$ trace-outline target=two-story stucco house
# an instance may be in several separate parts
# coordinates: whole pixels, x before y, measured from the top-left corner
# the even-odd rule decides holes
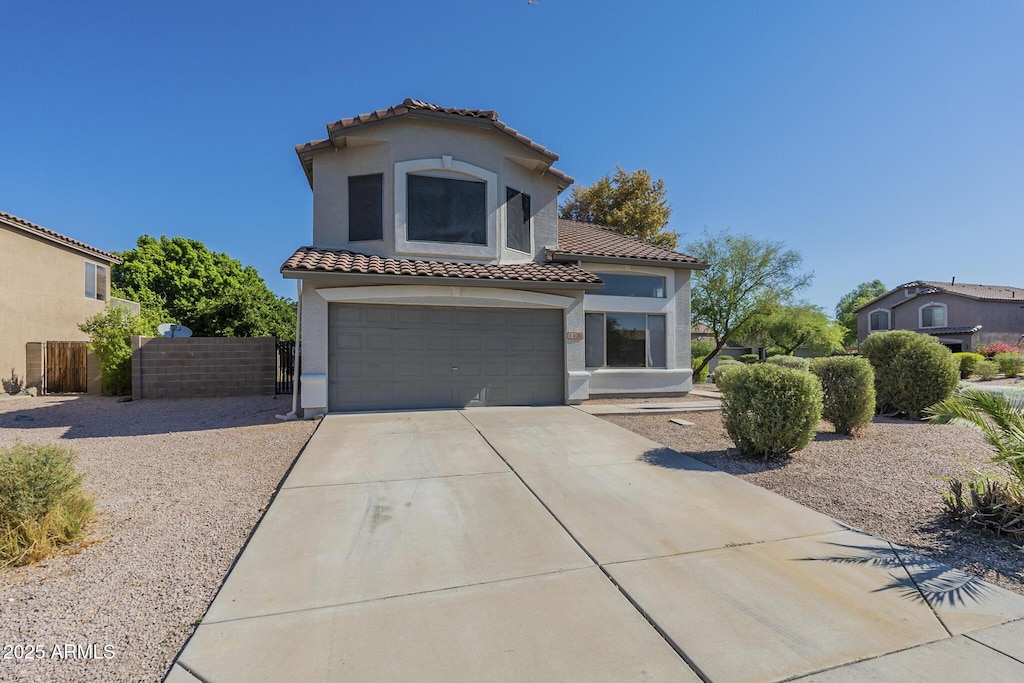
[[[0,252],[3,256],[3,266],[0,270],[0,373],[6,380],[13,373],[27,386],[41,387],[41,370],[36,361],[28,368],[26,344],[50,341],[79,341],[89,338],[77,328],[87,318],[103,310],[109,300],[110,266],[121,261],[114,255],[5,212],[0,212]]]
[[[873,332],[899,329],[916,331],[934,336],[954,351],[974,351],[987,344],[995,342],[1019,343],[1024,335],[1024,289],[1007,286],[956,283],[954,278],[952,282],[914,281],[899,286],[856,309],[858,325],[858,341],[862,341]]]
[[[690,391],[690,274],[706,265],[698,259],[625,237],[606,227],[558,219],[558,195],[574,181],[553,166],[557,155],[504,124],[493,111],[445,108],[409,99],[400,105],[328,124],[328,137],[295,148],[313,193],[313,245],[299,248],[282,266],[283,277],[300,280],[301,352],[301,406],[306,415],[332,411],[566,403],[601,394],[678,394]]]

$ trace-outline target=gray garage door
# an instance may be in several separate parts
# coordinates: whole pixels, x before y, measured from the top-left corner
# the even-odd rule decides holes
[[[333,411],[509,405],[529,405],[560,404],[564,402],[563,313],[559,310],[503,309],[409,306],[331,304],[329,311],[329,409]]]

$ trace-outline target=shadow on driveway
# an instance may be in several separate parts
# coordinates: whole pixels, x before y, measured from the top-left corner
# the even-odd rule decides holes
[[[61,438],[71,439],[187,432],[281,423],[274,415],[290,412],[291,406],[290,396],[254,396],[170,399],[150,399],[121,403],[115,398],[82,395],[8,399],[0,401],[0,429],[21,430],[25,439],[30,439],[33,430],[67,427]]]

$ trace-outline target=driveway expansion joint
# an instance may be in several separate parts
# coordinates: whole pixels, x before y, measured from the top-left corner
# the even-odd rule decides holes
[[[611,575],[597,559],[568,528],[563,522],[524,479],[482,432],[469,418],[462,410],[458,412],[470,423],[480,436],[494,452],[506,465],[528,491],[573,541],[587,556],[615,588],[640,615],[662,638],[686,664],[704,683],[711,683],[711,679],[699,667],[668,634]]]
[[[903,570],[911,581],[921,598],[935,617],[944,630],[945,630],[951,639],[954,635],[938,613],[932,603],[924,593],[918,582],[909,570],[900,554],[890,541],[885,540],[891,551],[896,558]]]
[[[319,489],[323,488],[353,486],[420,481],[451,479],[466,477],[473,477],[509,474],[509,469],[490,472],[475,472],[402,478],[394,479],[378,479],[363,481],[344,481],[319,484],[304,484],[288,486],[282,486],[282,490]]]

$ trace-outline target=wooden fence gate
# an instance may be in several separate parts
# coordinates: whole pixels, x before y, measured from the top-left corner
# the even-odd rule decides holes
[[[81,341],[49,341],[45,343],[44,376],[44,393],[87,393],[87,342]]]

